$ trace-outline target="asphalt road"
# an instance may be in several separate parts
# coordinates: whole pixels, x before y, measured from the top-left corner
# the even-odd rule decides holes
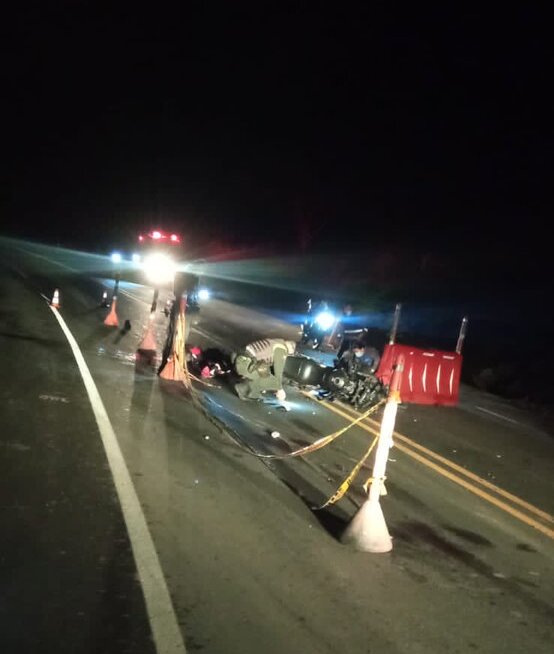
[[[152,291],[144,286],[122,284],[117,308],[121,323],[131,320],[128,332],[102,325],[107,311],[98,307],[109,262],[99,257],[2,239],[0,288],[2,512],[2,542],[0,564],[0,650],[4,652],[108,652],[203,651],[208,653],[437,652],[551,652],[553,648],[553,438],[534,417],[495,397],[464,387],[459,407],[449,409],[400,405],[382,505],[395,547],[389,555],[360,553],[340,543],[340,534],[364,498],[361,485],[371,472],[366,466],[345,498],[329,509],[314,511],[333,493],[372,441],[380,415],[314,454],[299,459],[261,460],[250,453],[287,453],[347,424],[348,408],[324,405],[288,388],[289,413],[273,405],[241,402],[226,388],[197,386],[192,400],[181,385],[162,381],[150,370],[136,369],[134,355],[146,323]],[[258,336],[296,337],[298,328],[249,308],[234,306],[231,298],[209,301],[194,318],[190,341],[231,350]],[[91,400],[68,339],[45,299],[60,289],[60,315],[75,339],[106,414],[99,418],[99,403]],[[162,344],[168,320],[159,311],[156,318],[158,342]],[[175,638],[175,625],[185,645]]]

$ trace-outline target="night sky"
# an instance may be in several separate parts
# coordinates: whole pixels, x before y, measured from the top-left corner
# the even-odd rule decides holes
[[[386,3],[336,3],[325,11],[322,3],[135,3],[68,1],[13,4],[1,20],[2,136],[1,230],[93,249],[130,238],[144,226],[164,225],[180,230],[198,247],[213,241],[252,244],[288,251],[406,248],[424,251],[502,253],[506,267],[519,258],[521,267],[549,252],[546,228],[552,218],[552,51],[547,18],[526,7],[488,12],[462,3],[431,14],[417,5]]]

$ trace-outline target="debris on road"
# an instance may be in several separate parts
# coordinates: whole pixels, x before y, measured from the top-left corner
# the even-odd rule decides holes
[[[65,403],[69,403],[69,400],[65,397],[61,396],[57,396],[45,394],[41,394],[40,396],[39,394],[39,399],[47,401],[51,401]]]

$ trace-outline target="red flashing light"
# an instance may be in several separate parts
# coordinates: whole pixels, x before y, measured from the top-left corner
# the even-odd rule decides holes
[[[158,240],[162,238],[162,236],[161,232],[157,231],[153,231],[151,235],[153,239]]]
[[[144,237],[143,235],[139,235],[138,239],[140,242],[144,241]]]
[[[179,242],[179,238],[176,234],[172,234],[170,238],[172,242]]]

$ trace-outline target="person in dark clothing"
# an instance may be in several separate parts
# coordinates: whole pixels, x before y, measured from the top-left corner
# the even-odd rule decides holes
[[[362,341],[357,341],[352,345],[351,349],[344,351],[342,355],[338,358],[337,367],[346,367],[349,372],[358,372],[362,374],[374,374],[379,365],[380,359],[380,355],[376,348],[366,345]]]
[[[336,337],[339,343],[340,343],[337,356],[340,359],[344,353],[352,348],[354,344],[362,339],[367,330],[353,314],[352,306],[347,303],[343,309],[341,318],[336,329]]]

